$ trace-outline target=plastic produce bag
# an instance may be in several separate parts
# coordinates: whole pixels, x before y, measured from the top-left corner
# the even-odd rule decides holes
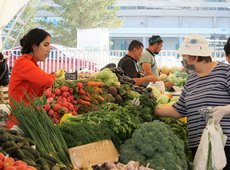
[[[224,148],[225,142],[226,144],[227,137],[228,136],[224,135],[221,127],[218,123],[218,125],[214,124],[213,120],[214,119],[210,118],[207,123],[206,127],[203,132],[201,138],[194,160],[193,164],[194,166],[194,170],[219,170],[223,169],[226,165],[227,162],[226,159]]]

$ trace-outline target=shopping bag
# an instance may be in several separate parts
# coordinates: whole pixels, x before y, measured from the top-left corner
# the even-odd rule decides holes
[[[210,118],[207,123],[206,127],[203,131],[199,145],[196,153],[195,156],[193,164],[194,166],[194,170],[219,170],[223,169],[226,165],[226,158],[224,148],[227,138],[227,136],[223,134],[223,132],[221,126],[214,123],[212,118]]]

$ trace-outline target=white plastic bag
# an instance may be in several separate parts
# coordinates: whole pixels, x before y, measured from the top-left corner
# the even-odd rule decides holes
[[[226,159],[224,148],[225,142],[226,144],[227,137],[228,136],[224,135],[222,129],[218,123],[218,125],[214,124],[213,120],[209,119],[205,129],[204,130],[202,134],[200,142],[195,156],[193,164],[194,166],[194,170],[210,170],[210,166],[212,170],[219,170],[223,169],[226,165],[227,162]]]

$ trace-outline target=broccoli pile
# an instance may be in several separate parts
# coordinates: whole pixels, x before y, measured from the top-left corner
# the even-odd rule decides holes
[[[186,156],[184,150],[184,144],[173,132],[169,126],[162,122],[156,120],[149,123],[145,123],[141,125],[139,129],[135,130],[133,134],[131,139],[129,139],[121,146],[120,151],[120,160],[122,163],[126,163],[131,160],[139,161],[140,163],[145,165],[149,164],[149,168],[153,168],[156,170],[163,170],[161,169],[170,170],[184,170],[188,169],[187,161]]]

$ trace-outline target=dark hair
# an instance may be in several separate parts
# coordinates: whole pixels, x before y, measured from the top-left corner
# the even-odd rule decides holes
[[[162,36],[157,35],[155,36],[154,34],[153,36],[149,38],[149,45],[154,45],[152,44],[158,43],[159,44],[163,42],[162,38],[160,37]]]
[[[36,28],[31,30],[20,40],[20,44],[22,47],[21,53],[24,54],[30,53],[33,52],[33,45],[39,46],[38,45],[48,36],[52,37],[51,36],[49,33],[42,29]]]
[[[197,61],[197,62],[201,62],[204,61],[206,63],[212,62],[212,58],[209,56],[204,56],[206,57],[202,56],[198,56]]]
[[[229,41],[225,44],[224,49],[226,56],[229,56],[230,54],[230,41]]]
[[[138,48],[144,47],[142,43],[141,42],[137,40],[134,40],[130,42],[132,43],[129,44],[128,50],[130,51],[133,51],[134,48],[140,49]]]
[[[4,58],[3,54],[0,52],[0,60],[3,60]]]

